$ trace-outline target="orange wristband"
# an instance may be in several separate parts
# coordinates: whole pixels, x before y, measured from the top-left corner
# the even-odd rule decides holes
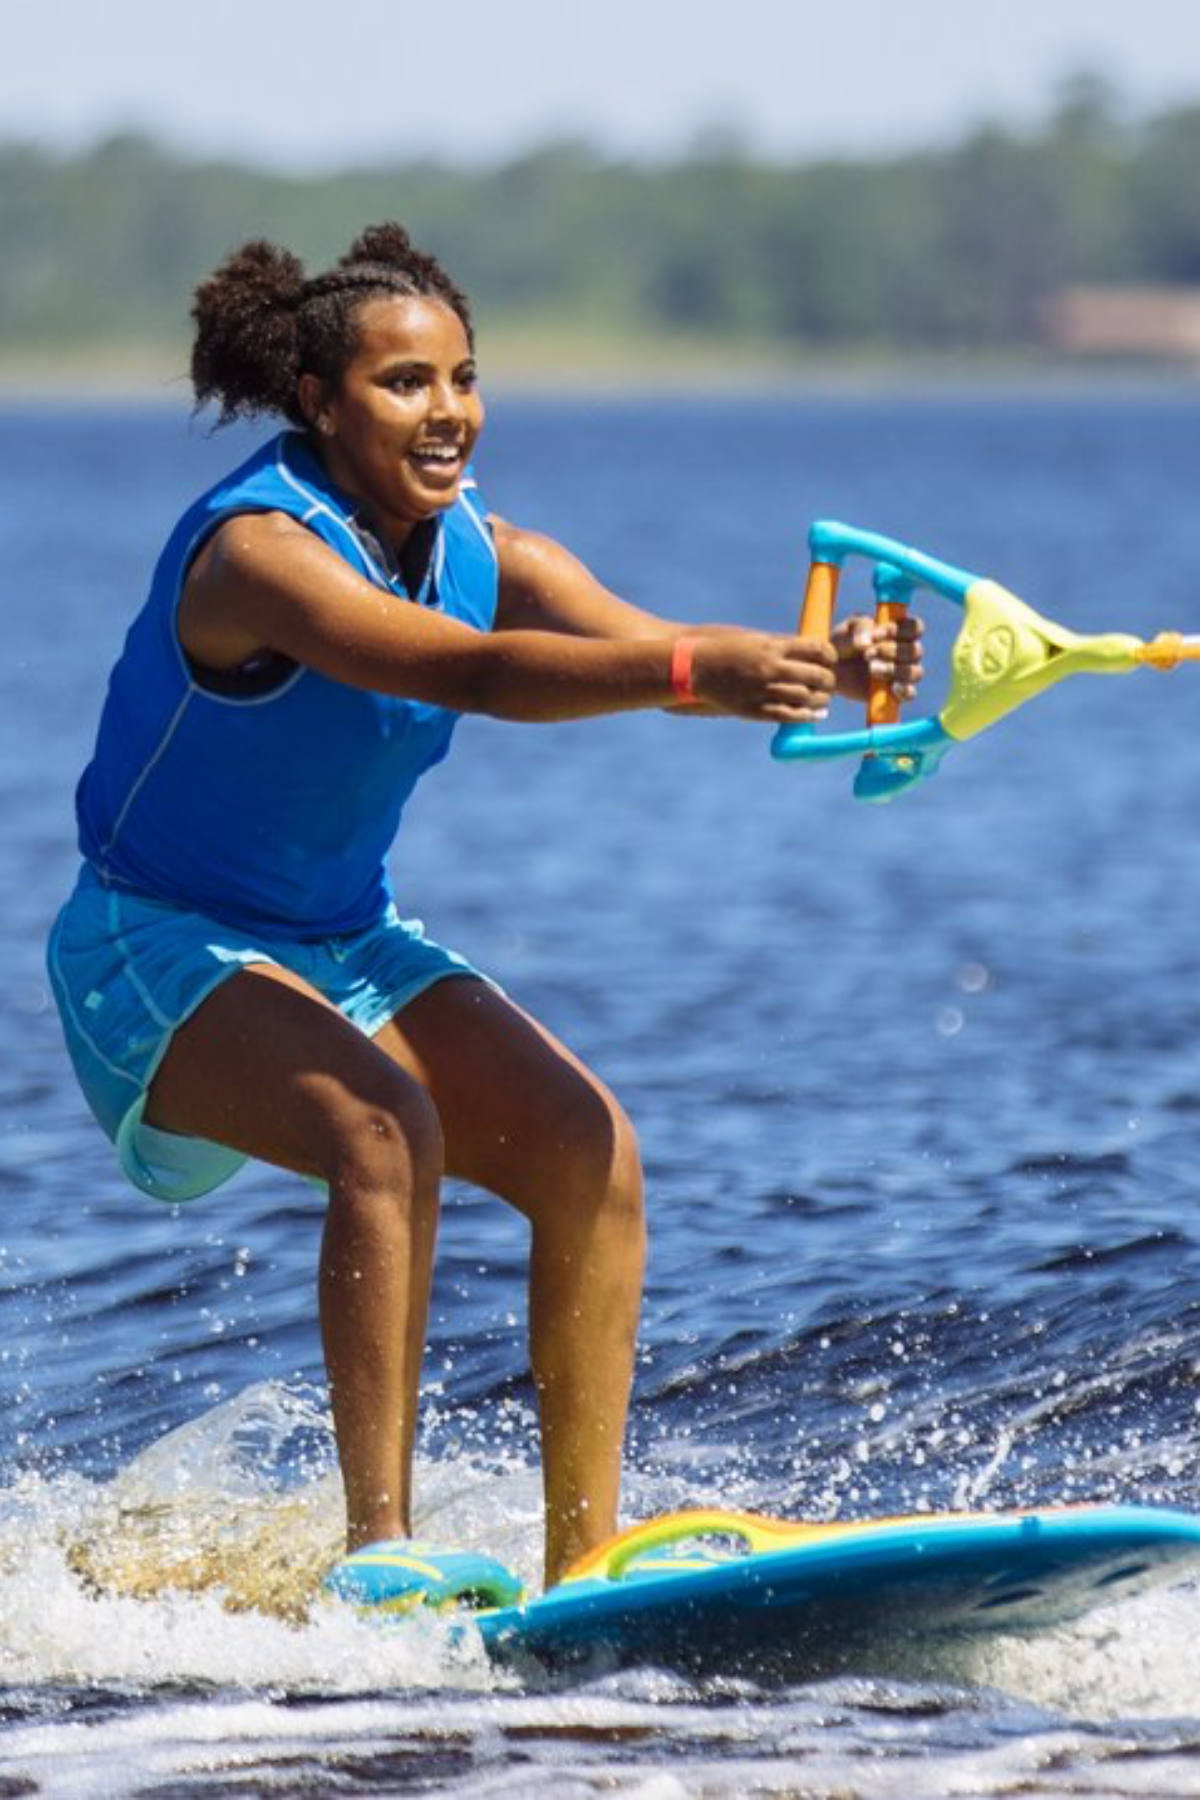
[[[682,636],[673,641],[670,663],[670,683],[676,700],[684,704],[695,703],[698,699],[692,681],[693,658],[698,640],[694,637]]]

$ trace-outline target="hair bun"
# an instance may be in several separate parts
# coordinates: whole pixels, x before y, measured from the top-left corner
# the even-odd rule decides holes
[[[206,291],[219,284],[223,296],[241,292],[244,306],[256,305],[265,309],[294,308],[300,301],[305,278],[302,263],[292,252],[260,238],[247,242],[227,257],[210,278],[197,289],[196,302],[199,311]]]
[[[366,228],[354,242],[347,253],[339,259],[338,267],[345,268],[360,264],[370,264],[409,270],[418,256],[408,233],[398,222],[390,221]]]
[[[253,240],[231,254],[195,291],[192,314],[197,326],[191,370],[198,405],[219,399],[222,424],[235,417],[287,411],[293,400],[298,361],[296,312],[304,289],[304,267],[291,252],[263,240]]]

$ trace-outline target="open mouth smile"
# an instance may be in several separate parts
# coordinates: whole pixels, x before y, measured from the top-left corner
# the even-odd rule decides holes
[[[415,447],[407,453],[407,460],[424,475],[430,475],[437,479],[455,475],[461,471],[464,459],[464,451],[462,445],[436,444]]]

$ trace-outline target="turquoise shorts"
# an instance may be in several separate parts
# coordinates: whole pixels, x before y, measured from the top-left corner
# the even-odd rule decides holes
[[[170,1204],[197,1197],[225,1182],[248,1158],[216,1142],[161,1131],[143,1121],[147,1092],[175,1031],[222,981],[255,962],[285,967],[309,983],[369,1037],[425,989],[447,976],[482,976],[466,959],[428,939],[419,920],[402,920],[392,906],[378,924],[347,937],[310,941],[255,937],[171,905],[102,885],[87,866],[57,920],[48,945],[48,970],[76,1075],[94,1115],[115,1145],[122,1168],[136,1187]]]

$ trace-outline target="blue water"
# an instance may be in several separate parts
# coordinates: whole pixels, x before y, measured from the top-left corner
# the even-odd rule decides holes
[[[1071,682],[950,757],[936,781],[887,809],[852,802],[849,769],[776,766],[759,727],[638,717],[550,728],[471,721],[414,805],[395,865],[404,906],[488,968],[616,1086],[642,1134],[653,1246],[629,1455],[626,1516],[720,1501],[799,1517],[1110,1498],[1200,1508],[1200,831],[1200,673]],[[42,938],[74,871],[71,789],[89,748],[107,670],[173,517],[251,438],[206,433],[172,405],[0,409],[0,570],[6,631],[0,670],[0,926],[7,977],[0,1011],[0,1792],[60,1796],[257,1794],[688,1795],[1200,1794],[1200,1596],[1190,1587],[1118,1605],[1068,1633],[781,1692],[629,1674],[557,1692],[520,1690],[428,1629],[382,1642],[353,1622],[296,1607],[338,1537],[338,1500],[314,1312],[319,1198],[289,1177],[257,1168],[191,1209],[165,1210],[127,1190],[73,1087],[42,971]],[[997,579],[1078,629],[1200,629],[1194,526],[1200,393],[1180,392],[590,403],[495,401],[479,470],[494,509],[563,538],[616,589],[671,616],[787,627],[799,603],[807,522],[831,514],[901,537]],[[441,1237],[420,1464],[422,1528],[492,1549],[533,1576],[540,1529],[531,1404],[522,1345],[524,1227],[485,1195],[450,1189]],[[952,623],[929,601],[931,711]]]

